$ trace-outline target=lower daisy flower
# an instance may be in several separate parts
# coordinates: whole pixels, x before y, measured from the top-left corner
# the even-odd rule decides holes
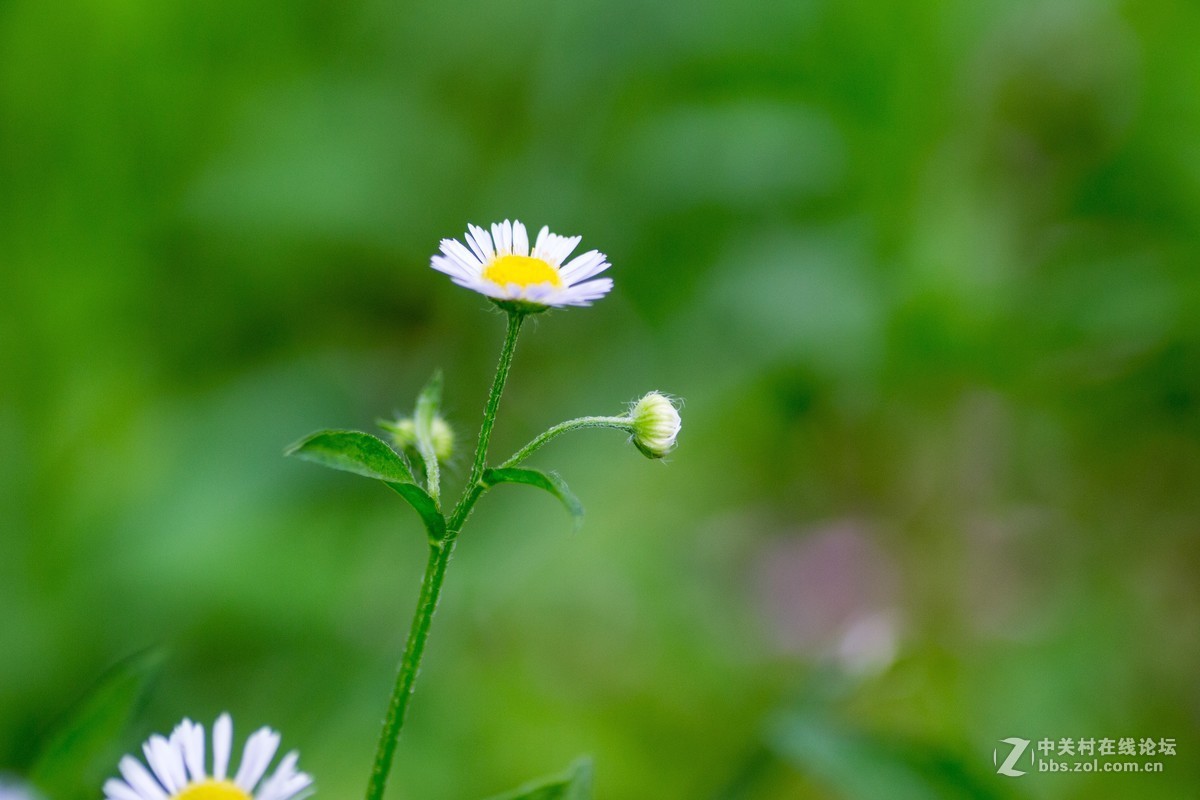
[[[525,226],[520,221],[506,221],[491,225],[491,231],[471,224],[465,236],[466,244],[454,239],[443,239],[440,246],[441,254],[433,256],[431,267],[450,276],[455,283],[490,297],[498,302],[514,304],[528,311],[543,310],[548,307],[587,306],[612,290],[611,278],[589,280],[610,267],[603,252],[592,250],[575,257],[564,265],[564,261],[579,244],[581,237],[565,237],[551,233],[547,226],[541,229],[531,249]]]
[[[109,779],[104,786],[105,800],[298,800],[311,794],[312,778],[296,769],[298,755],[294,750],[283,757],[271,777],[262,780],[280,744],[280,734],[265,726],[248,738],[236,774],[229,774],[233,722],[228,714],[222,714],[212,728],[212,774],[206,768],[204,727],[185,718],[167,739],[156,733],[142,746],[148,768],[138,759],[127,755],[118,763],[123,779]]]

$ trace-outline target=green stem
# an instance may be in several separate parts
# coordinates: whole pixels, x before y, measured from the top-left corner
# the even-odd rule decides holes
[[[366,796],[367,800],[382,800],[396,749],[442,587],[447,567],[454,549],[459,531],[484,488],[481,481],[486,461],[488,444],[503,390],[511,367],[516,343],[525,315],[519,312],[509,312],[506,336],[485,410],[471,473],[466,488],[449,519],[445,538],[432,544],[417,605],[378,745],[376,756]]]
[[[367,800],[382,800],[398,740],[418,672],[447,567],[455,546],[455,539],[451,536],[431,546],[420,593],[397,678],[379,741],[375,760],[366,796]]]
[[[487,402],[471,471],[463,494],[450,517],[448,528],[452,536],[458,532],[482,490],[481,479],[484,471],[491,434],[500,400],[511,366],[517,340],[525,315],[511,310],[508,314],[508,326],[497,369]]]
[[[540,434],[500,465],[501,469],[516,466],[553,439],[567,432],[588,428],[612,428],[632,432],[633,421],[630,417],[590,416],[569,420],[558,424]]]

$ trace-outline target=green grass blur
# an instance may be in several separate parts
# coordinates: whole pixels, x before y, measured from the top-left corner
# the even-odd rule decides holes
[[[261,723],[278,727],[329,799],[361,796],[424,559],[423,533],[411,512],[382,486],[282,458],[285,445],[319,427],[371,428],[376,417],[406,408],[433,369],[445,368],[447,413],[464,441],[474,436],[504,320],[427,266],[439,239],[506,216],[573,234],[610,255],[616,290],[593,308],[546,314],[524,334],[493,444],[498,457],[564,417],[613,413],[650,388],[686,398],[681,446],[667,464],[649,462],[613,432],[588,431],[545,449],[533,464],[561,472],[590,512],[580,536],[550,498],[504,486],[482,502],[453,563],[392,782],[395,799],[474,800],[594,755],[599,799],[1187,798],[1200,776],[1200,49],[1200,7],[1184,2],[627,2],[193,2],[7,0],[0,16],[0,773],[26,774],[46,739],[114,662],[162,645],[162,673],[116,754],[187,715],[207,721],[228,708],[243,734]],[[1011,737],[1175,737],[1180,750],[1161,775],[995,775],[992,750]],[[463,480],[463,455],[446,480]]]

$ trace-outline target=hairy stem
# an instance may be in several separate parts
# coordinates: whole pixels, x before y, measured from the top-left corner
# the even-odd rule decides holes
[[[517,340],[525,315],[519,312],[509,312],[507,332],[486,406],[471,471],[463,494],[450,516],[448,527],[451,536],[457,534],[482,490],[481,480],[485,467],[489,442],[500,400],[511,366]]]
[[[558,424],[540,434],[500,465],[500,469],[516,466],[553,439],[565,433],[576,430],[588,428],[613,428],[630,432],[632,428],[633,421],[630,417],[590,416],[569,420]]]
[[[384,722],[366,796],[367,800],[382,800],[398,740],[418,672],[447,567],[455,545],[455,538],[450,537],[431,545],[420,593],[394,689]]]
[[[366,795],[367,800],[382,800],[405,716],[413,690],[448,565],[456,543],[457,535],[484,487],[481,481],[486,461],[488,444],[503,390],[511,367],[516,343],[525,315],[518,312],[509,312],[507,330],[496,373],[486,405],[470,477],[462,495],[449,519],[445,539],[432,543],[419,597],[377,749],[376,757]],[[431,489],[436,480],[431,475]],[[436,456],[433,460],[436,469]]]

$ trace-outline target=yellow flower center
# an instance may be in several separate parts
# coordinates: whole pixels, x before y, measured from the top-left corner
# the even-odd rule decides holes
[[[172,800],[253,800],[249,794],[230,781],[219,781],[208,779],[199,783],[190,784],[177,794],[173,796]]]
[[[483,273],[483,277],[501,286],[515,284],[523,287],[548,283],[556,287],[561,287],[563,283],[558,271],[548,263],[542,259],[518,255],[505,255],[496,259],[487,266]]]

